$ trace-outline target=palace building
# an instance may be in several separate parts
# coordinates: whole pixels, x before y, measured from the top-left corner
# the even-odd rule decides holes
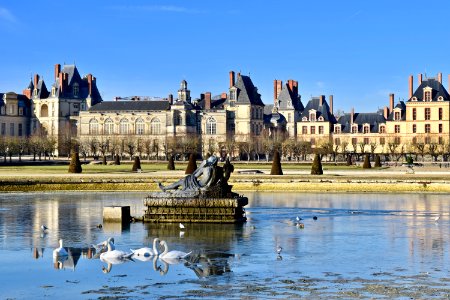
[[[333,96],[326,97],[322,95],[313,97],[303,104],[297,81],[290,79],[284,83],[280,80],[274,80],[273,104],[265,105],[257,88],[250,77],[231,71],[229,75],[229,85],[227,91],[215,96],[206,91],[193,99],[186,80],[182,80],[175,98],[171,93],[166,98],[132,97],[117,97],[112,101],[103,101],[98,90],[96,78],[90,74],[81,77],[75,65],[54,65],[54,79],[48,88],[42,77],[36,74],[21,95],[13,93],[0,93],[0,136],[19,138],[39,134],[54,138],[56,142],[56,155],[68,154],[69,149],[65,148],[68,140],[75,138],[81,143],[107,147],[111,151],[118,151],[125,146],[139,148],[141,153],[144,144],[148,152],[161,153],[169,142],[188,142],[198,141],[200,153],[204,154],[219,151],[228,143],[250,142],[256,145],[267,138],[281,142],[286,139],[309,142],[313,148],[331,144],[336,153],[381,153],[402,155],[423,144],[435,151],[449,144],[450,130],[450,97],[442,82],[442,72],[434,78],[425,78],[419,73],[417,89],[413,85],[413,75],[409,79],[409,100],[395,103],[394,94],[390,94],[388,106],[376,112],[352,112],[337,116],[333,113]],[[261,151],[257,146],[252,151]]]

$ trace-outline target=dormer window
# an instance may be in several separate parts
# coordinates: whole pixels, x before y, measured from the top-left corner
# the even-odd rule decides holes
[[[230,99],[228,100],[236,100],[236,91],[234,90],[230,90],[230,94],[229,95]]]
[[[322,117],[321,115],[318,119],[318,121],[324,121],[323,115]]]
[[[302,120],[302,121],[306,122],[304,121],[308,121],[307,117],[303,117]]]
[[[443,101],[444,100],[442,96],[439,96],[437,100],[439,101]]]
[[[334,133],[336,134],[340,134],[341,132],[341,126],[337,124],[335,124],[334,127]]]
[[[79,87],[77,83],[76,82],[73,86],[73,95],[74,97],[78,97],[79,93]]]
[[[311,111],[309,114],[309,118],[311,122],[315,122],[316,120],[316,113],[315,111]]]
[[[396,121],[400,121],[401,119],[401,113],[399,111],[395,111],[394,114],[394,120]]]
[[[363,129],[363,133],[367,134],[370,133],[370,126],[368,125],[364,125]]]
[[[427,87],[423,89],[424,94],[423,95],[423,101],[424,101],[428,102],[432,100],[432,89],[429,87]]]
[[[38,94],[38,90],[36,87],[34,90],[34,95],[36,98]]]
[[[385,125],[381,125],[379,129],[379,133],[384,133],[382,134],[386,133]]]
[[[415,102],[416,100],[417,102],[417,96],[416,98],[415,96],[410,99]]]
[[[351,132],[354,133],[358,133],[358,125],[352,125]]]

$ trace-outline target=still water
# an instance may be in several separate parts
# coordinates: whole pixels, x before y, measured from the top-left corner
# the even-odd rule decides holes
[[[247,193],[249,204],[246,208],[248,222],[242,225],[186,224],[182,232],[177,224],[151,224],[133,223],[128,226],[105,224],[100,228],[103,207],[113,205],[130,205],[133,216],[142,216],[145,193],[13,193],[0,195],[0,298],[19,299],[43,298],[92,299],[115,297],[122,299],[279,299],[293,298],[328,299],[356,298],[437,299],[450,297],[450,244],[449,210],[450,197],[440,194],[339,194]],[[91,245],[104,241],[109,237],[114,237],[117,249],[125,251],[150,245],[155,237],[166,240],[171,249],[194,252],[186,261],[171,265],[157,259],[145,261],[136,260],[110,266],[99,259]],[[54,261],[52,252],[57,246],[60,238],[70,254],[66,260]],[[297,216],[303,219],[304,229],[294,225]],[[43,223],[50,229],[44,234],[40,228]],[[279,256],[276,251],[277,246],[283,247]]]

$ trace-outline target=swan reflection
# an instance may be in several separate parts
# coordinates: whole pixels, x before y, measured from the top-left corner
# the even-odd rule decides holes
[[[189,256],[185,265],[190,269],[192,269],[198,278],[203,278],[211,276],[222,275],[231,271],[229,263],[229,258],[235,256],[230,254],[225,253],[199,254]]]
[[[67,255],[54,255],[53,258],[53,264],[54,268],[60,270],[65,269],[69,269],[73,271],[75,271],[76,266],[82,254],[82,249],[80,248],[67,248]]]

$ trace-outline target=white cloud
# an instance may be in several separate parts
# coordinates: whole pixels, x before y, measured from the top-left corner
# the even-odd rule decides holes
[[[204,13],[204,11],[194,9],[190,9],[185,7],[169,5],[144,5],[140,6],[130,5],[123,5],[119,6],[115,6],[109,7],[116,10],[127,11],[154,11],[167,12],[186,13],[195,14]]]
[[[17,19],[16,18],[8,9],[0,7],[0,21],[5,21],[9,23],[17,23]]]

